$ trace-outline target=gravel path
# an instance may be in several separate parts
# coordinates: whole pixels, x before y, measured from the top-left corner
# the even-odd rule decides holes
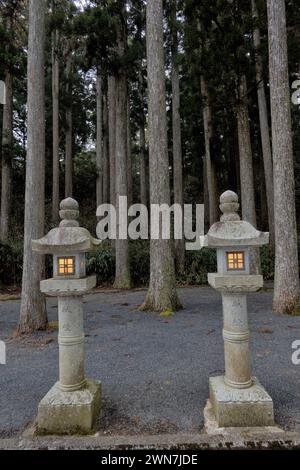
[[[144,313],[137,310],[146,295],[143,291],[120,293],[107,292],[93,294],[85,298],[86,370],[88,377],[102,380],[104,400],[103,414],[98,426],[100,434],[171,433],[196,433],[203,427],[203,411],[208,395],[208,376],[224,373],[223,355],[221,297],[209,287],[180,289],[180,296],[185,308],[171,317],[164,318],[155,313]],[[19,301],[0,302],[0,338],[7,341],[7,365],[0,365],[0,437],[17,436],[35,417],[38,403],[57,379],[58,365],[57,330],[50,331],[19,339],[10,339],[19,315]],[[277,423],[287,430],[300,431],[300,366],[291,364],[292,342],[300,338],[300,317],[283,316],[272,314],[272,294],[271,290],[249,295],[249,317],[252,346],[253,372],[261,381],[274,400]],[[57,305],[55,300],[48,299],[49,321],[57,321]]]

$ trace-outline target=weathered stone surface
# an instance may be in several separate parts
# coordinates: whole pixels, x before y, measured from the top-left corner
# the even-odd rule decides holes
[[[220,196],[220,208],[223,214],[220,221],[213,224],[205,237],[201,237],[201,245],[216,248],[230,246],[234,246],[238,247],[245,246],[260,246],[269,243],[269,233],[259,231],[248,222],[241,220],[237,212],[239,208],[238,197],[233,191],[227,191]]]
[[[231,292],[233,293],[244,292],[244,293],[257,291],[263,287],[263,276],[259,275],[236,274],[226,275],[218,273],[208,273],[208,282],[212,287],[221,292]]]
[[[279,436],[284,436],[285,433],[282,429],[275,425],[269,426],[251,426],[219,427],[213,409],[212,405],[210,400],[208,398],[206,405],[204,409],[204,431],[206,434],[211,436],[216,435],[222,436],[231,440],[240,439],[248,439],[248,443],[250,444],[252,435],[260,436],[261,439],[265,439],[269,435],[268,439],[272,440],[272,436],[278,436],[280,440],[282,438]]]
[[[41,401],[38,408],[37,429],[39,434],[73,434],[88,433],[92,431],[101,409],[101,382],[92,380],[86,380],[86,387],[80,390],[69,392],[65,392],[61,390],[58,383],[55,384]]]
[[[37,240],[32,240],[32,250],[42,254],[70,254],[74,252],[89,252],[95,250],[102,241],[92,237],[88,230],[79,226],[77,219],[79,215],[78,202],[71,198],[67,198],[60,203],[60,216],[62,220],[59,227],[54,228],[48,232],[45,236]]]
[[[96,286],[96,276],[92,275],[84,278],[75,279],[61,278],[53,278],[41,281],[40,285],[42,292],[50,296],[80,296],[90,291],[94,287]]]
[[[274,421],[273,402],[271,398],[256,378],[254,377],[252,386],[244,389],[236,389],[229,386],[225,383],[223,376],[210,378],[209,382],[210,390],[210,400],[216,421],[219,427],[242,427],[265,426],[274,426]]]

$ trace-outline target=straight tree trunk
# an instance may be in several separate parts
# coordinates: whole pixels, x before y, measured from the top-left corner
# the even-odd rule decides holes
[[[258,103],[260,124],[261,140],[263,156],[264,169],[268,215],[270,238],[271,243],[274,247],[275,238],[274,229],[274,197],[273,174],[273,166],[271,145],[268,118],[267,103],[263,75],[263,64],[260,51],[261,45],[261,39],[259,27],[255,26],[253,33],[253,41],[256,54],[255,64],[256,66],[256,77],[257,87]],[[254,20],[258,20],[258,12],[256,2],[256,0],[252,0],[252,13]]]
[[[44,233],[44,224],[45,202],[44,196],[45,184],[45,95],[44,56],[45,34],[45,1],[29,0],[29,26],[28,49],[28,96],[27,100],[28,116],[28,134],[26,169],[25,203],[24,240],[24,254],[20,319],[18,327],[18,333],[29,333],[35,330],[46,329],[47,319],[45,299],[40,290],[40,282],[43,271],[44,258],[31,250],[31,240],[41,238]]]
[[[208,192],[206,163],[207,161],[205,157],[202,160],[203,165],[202,166],[202,171],[203,175],[202,179],[203,185],[203,200],[204,208],[210,207],[209,206],[209,197]],[[205,233],[209,230],[210,226],[209,213],[209,211],[205,210],[204,211],[204,221]]]
[[[295,208],[295,190],[291,123],[290,96],[288,66],[286,20],[285,4],[284,0],[267,0],[268,17],[269,61],[272,131],[274,186],[275,245],[275,268],[274,307],[275,311],[281,313],[291,313],[295,308],[299,299],[300,290],[299,283],[296,213]]]
[[[13,78],[11,73],[7,71],[5,76],[6,96],[6,103],[3,108],[2,146],[2,164],[1,187],[1,212],[0,235],[1,242],[6,242],[9,235],[9,224],[11,205],[12,168],[13,125]]]
[[[211,144],[213,132],[212,127],[212,117],[210,99],[209,92],[206,81],[203,74],[200,79],[201,85],[201,93],[204,101],[203,112],[204,133],[205,141],[205,160],[206,158],[205,167],[206,172],[205,175],[207,188],[208,198],[209,220],[210,226],[214,224],[218,219],[218,207],[217,188],[216,175],[214,167],[212,160],[211,151]]]
[[[163,0],[148,0],[147,4],[146,25],[147,58],[149,106],[149,155],[150,177],[150,204],[170,204],[169,163],[168,159],[167,136],[166,101],[164,54],[163,21]],[[175,310],[181,307],[176,291],[175,268],[172,252],[171,240],[163,240],[160,233],[159,240],[151,239],[150,246],[150,285],[145,301],[141,308],[145,310],[164,311],[168,309]]]
[[[102,80],[101,75],[99,70],[97,70],[96,95],[97,120],[96,153],[96,169],[97,173],[96,180],[96,201],[97,207],[102,204],[103,200],[103,146],[103,132],[102,123],[103,119],[102,98]]]
[[[121,224],[120,220],[119,211],[120,205],[119,198],[128,195],[128,184],[127,177],[128,173],[127,166],[128,124],[127,126],[128,118],[127,76],[123,69],[120,68],[116,76],[115,86],[116,90],[116,117],[115,152],[116,184],[116,201],[117,223],[117,236],[115,245],[116,261],[116,267],[114,287],[121,289],[129,289],[131,285],[129,259],[129,247],[127,233],[123,240],[120,235],[119,230]],[[126,37],[125,2],[123,2],[122,14],[120,14],[117,36],[117,51],[120,59],[124,58],[126,47]]]
[[[140,69],[139,74],[139,99],[140,103],[139,124],[139,146],[140,168],[140,203],[147,207],[148,200],[147,195],[147,187],[146,164],[146,149],[145,126],[144,101],[144,92],[142,71]]]
[[[131,137],[131,132],[130,111],[130,104],[129,97],[128,95],[127,102],[127,173],[128,195],[128,206],[131,206],[133,203],[133,186],[132,165],[132,158]]]
[[[243,74],[240,81],[238,93],[237,118],[240,168],[241,206],[242,204],[242,218],[256,227],[256,220],[255,197],[254,186],[253,165],[251,141],[247,95],[247,85],[246,78]],[[260,263],[259,248],[253,248],[250,252],[250,269],[252,274],[260,272]]]
[[[109,157],[110,179],[110,203],[114,205],[116,204],[116,154],[116,92],[116,81],[114,76],[108,76],[108,94],[109,126]]]
[[[66,115],[66,125],[65,148],[65,197],[72,197],[73,193],[73,132],[72,100],[72,52],[69,44],[69,49],[67,54],[66,63],[66,78],[67,82],[66,87],[67,104]]]
[[[109,203],[109,164],[108,131],[108,110],[107,95],[105,92],[103,95],[103,203]]]
[[[59,75],[58,42],[59,35],[57,30],[52,33],[52,114],[53,144],[52,156],[53,160],[52,167],[53,171],[52,178],[52,222],[57,223],[59,216],[59,204],[60,200],[59,189]]]
[[[180,82],[178,60],[178,42],[177,19],[177,0],[172,0],[171,11],[171,22],[172,44],[172,71],[171,75],[172,87],[172,127],[173,149],[173,175],[174,197],[174,203],[179,205],[183,208],[183,172],[182,149],[181,124],[180,113]],[[185,241],[183,236],[181,240],[175,240],[175,255],[177,272],[182,273],[184,272],[185,264]],[[183,222],[183,212],[182,214],[182,224]]]

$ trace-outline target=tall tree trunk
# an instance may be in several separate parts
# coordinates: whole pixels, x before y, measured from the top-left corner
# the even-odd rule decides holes
[[[210,226],[209,211],[205,209],[209,207],[209,197],[208,192],[206,163],[207,161],[205,157],[202,160],[202,172],[203,192],[203,202],[205,210],[204,211],[204,224],[205,232],[209,231]]]
[[[171,11],[171,22],[172,44],[172,71],[171,75],[172,87],[172,126],[173,148],[173,171],[174,203],[179,205],[183,208],[183,172],[182,149],[181,124],[180,113],[180,82],[178,60],[178,42],[177,19],[177,0],[172,0]],[[179,273],[183,273],[185,266],[185,241],[183,237],[179,240],[175,240],[175,250],[176,268]],[[182,224],[183,222],[183,212],[182,214]]]
[[[204,135],[205,139],[205,160],[206,158],[205,166],[206,174],[205,174],[207,189],[208,197],[209,219],[210,226],[215,223],[218,219],[218,203],[217,190],[216,173],[215,171],[211,153],[211,145],[213,132],[212,127],[212,117],[210,99],[209,92],[206,81],[203,74],[200,79],[201,85],[201,93],[204,101],[203,110]]]
[[[108,99],[109,121],[109,157],[110,179],[110,203],[114,205],[116,204],[116,141],[116,81],[114,76],[108,76]]]
[[[117,236],[115,246],[116,250],[116,265],[115,280],[114,287],[122,289],[129,289],[131,285],[129,259],[129,248],[127,232],[123,238],[119,231],[121,224],[120,218],[126,214],[120,214],[120,197],[128,195],[128,184],[127,177],[128,173],[127,166],[128,124],[127,126],[128,118],[127,77],[125,71],[120,68],[116,76],[116,142],[115,146],[116,152],[116,158],[115,162],[116,172],[116,201],[117,223]],[[123,0],[122,5],[122,11],[120,15],[117,33],[117,51],[120,59],[124,58],[126,47],[126,36],[125,3]]]
[[[73,128],[72,103],[72,53],[70,45],[68,45],[69,49],[67,54],[66,63],[66,78],[67,82],[66,87],[67,104],[66,115],[66,125],[65,148],[65,197],[72,197],[73,193]]]
[[[97,173],[96,180],[96,201],[97,207],[102,204],[103,200],[103,132],[102,123],[103,119],[102,98],[102,80],[101,75],[99,70],[97,70],[96,95],[97,118],[96,155],[96,169]]]
[[[265,181],[267,201],[270,238],[271,244],[274,245],[275,238],[274,227],[274,197],[273,174],[273,168],[271,144],[269,129],[267,105],[263,75],[263,65],[261,53],[260,54],[261,43],[260,30],[256,25],[253,32],[253,37],[254,47],[256,51],[256,61],[255,59],[258,102],[260,125],[261,138],[263,157]],[[256,0],[252,0],[252,14],[255,21],[258,19],[258,12],[256,2]]]
[[[240,80],[238,94],[237,117],[240,167],[240,182],[241,192],[242,214],[243,219],[247,221],[256,227],[256,219],[255,198],[254,185],[253,166],[251,140],[247,95],[247,86],[246,77],[243,75]],[[259,273],[260,269],[260,262],[259,249],[253,248],[250,252],[250,267],[251,273]]]
[[[108,110],[107,95],[108,94],[104,93],[103,98],[103,203],[109,203],[109,159],[108,136]]]
[[[53,171],[52,178],[52,222],[57,223],[59,216],[59,203],[60,199],[59,192],[59,70],[58,47],[59,42],[58,39],[59,35],[57,30],[52,33],[52,114],[53,144],[52,157],[53,161],[52,166]]]
[[[129,97],[128,95],[127,102],[127,174],[128,196],[128,204],[130,207],[133,203],[133,186],[132,165],[132,158],[131,137],[131,131],[130,110],[130,102]]]
[[[140,103],[139,122],[139,148],[140,170],[140,203],[147,207],[148,200],[147,195],[147,184],[146,161],[146,149],[145,126],[144,101],[144,95],[143,78],[141,68],[139,71],[139,99]],[[142,64],[139,65],[142,66]]]
[[[31,240],[43,237],[45,204],[44,196],[45,182],[45,98],[44,55],[45,33],[45,1],[29,0],[29,27],[28,50],[28,97],[27,101],[28,115],[28,136],[26,170],[25,204],[24,239],[24,254],[20,319],[18,329],[19,333],[26,333],[46,328],[47,318],[45,300],[40,291],[40,283],[45,258],[33,252],[31,248]]]
[[[1,212],[0,235],[1,242],[6,242],[9,235],[9,223],[11,203],[12,168],[13,124],[13,78],[11,73],[7,71],[5,76],[6,98],[6,103],[3,108],[3,117],[2,140],[2,164],[1,187]]]
[[[290,97],[288,67],[287,44],[285,2],[281,0],[273,1],[267,0],[268,20],[269,52],[269,66],[272,126],[273,165],[274,181],[274,205],[275,227],[275,250],[276,254],[275,265],[274,310],[281,313],[292,313],[299,299],[300,290],[299,283],[299,277],[295,199],[294,173],[291,122]]]
[[[166,101],[164,57],[163,20],[163,0],[148,0],[146,17],[147,29],[146,33],[147,49],[147,58],[149,105],[149,154],[150,176],[150,204],[170,204],[169,163],[168,159],[167,136]],[[150,286],[144,303],[141,308],[145,310],[163,311],[167,309],[175,310],[181,307],[176,291],[175,268],[172,252],[171,240],[163,240],[160,233],[159,240],[151,239],[150,246]]]

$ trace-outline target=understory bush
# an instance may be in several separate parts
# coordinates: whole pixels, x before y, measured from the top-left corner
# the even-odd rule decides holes
[[[0,285],[20,285],[22,280],[23,254],[23,243],[20,241],[16,242],[12,242],[4,244],[0,242]]]
[[[177,281],[179,285],[199,285],[207,283],[207,272],[216,272],[216,253],[214,249],[204,248],[200,251],[186,251],[185,268],[184,273],[177,276]],[[23,246],[22,241],[15,241],[5,244],[0,244],[0,285],[20,285],[22,278]],[[114,283],[115,265],[115,256],[109,241],[104,241],[96,251],[88,254],[87,259],[87,270],[88,274],[96,273],[97,277],[98,285],[110,286]],[[133,286],[146,286],[149,282],[150,270],[149,241],[138,240],[129,242],[130,262],[131,277]],[[270,280],[274,278],[274,253],[271,247],[267,246],[261,248],[261,261],[262,273],[265,279]],[[52,273],[52,256],[46,256],[46,276],[50,277]]]

